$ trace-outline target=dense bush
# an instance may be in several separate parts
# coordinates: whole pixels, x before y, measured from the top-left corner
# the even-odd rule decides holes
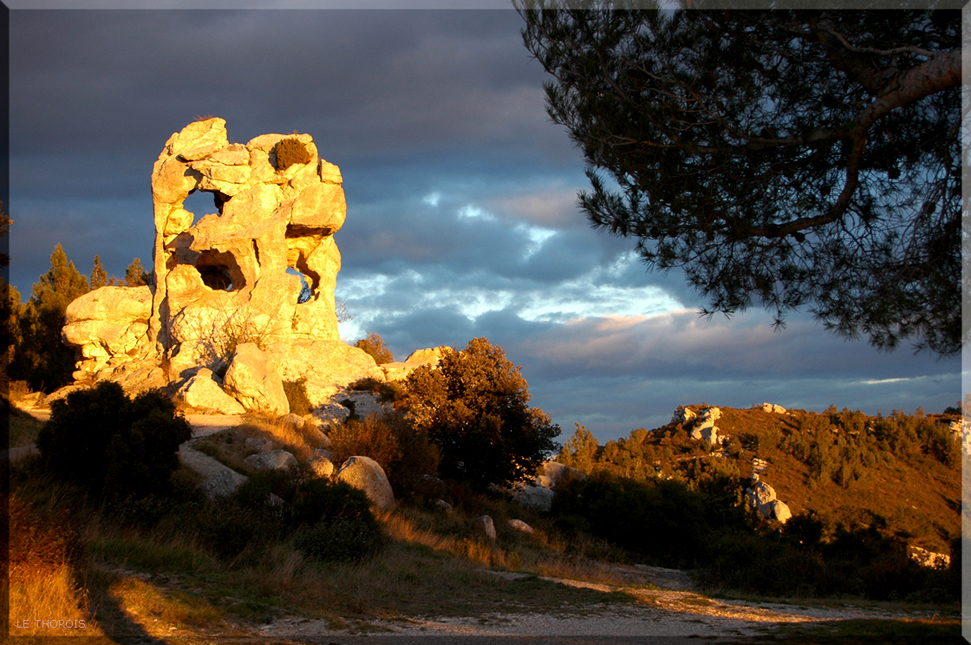
[[[292,137],[280,140],[275,147],[276,159],[276,166],[278,170],[284,170],[295,164],[306,164],[314,159],[309,149],[299,139]]]
[[[682,483],[674,481],[637,481],[627,478],[613,476],[601,471],[585,479],[576,479],[559,484],[551,512],[561,527],[590,533],[666,566],[694,565],[696,559],[709,551],[706,546],[711,530],[704,518],[705,514],[704,498],[701,494],[690,490]]]
[[[371,523],[355,518],[337,518],[322,521],[300,532],[295,538],[294,545],[305,554],[319,561],[358,562],[368,558],[379,552],[384,542],[382,535]]]
[[[179,445],[191,437],[191,427],[176,411],[173,402],[159,391],[144,392],[131,401],[118,384],[103,382],[93,389],[76,391],[51,405],[51,418],[38,435],[37,445],[42,455],[60,477],[77,482],[95,494],[110,497],[141,496],[169,489],[169,478],[179,465],[177,453]]]
[[[502,485],[530,478],[544,459],[557,448],[554,439],[561,431],[540,409],[528,407],[529,395],[528,386],[518,367],[507,360],[502,349],[494,346],[485,337],[470,341],[464,350],[449,352],[442,357],[438,368],[422,367],[411,373],[406,382],[407,393],[403,400],[418,430],[426,432],[439,447],[441,456],[440,470],[445,477],[468,481],[476,490],[484,490],[491,484]]]
[[[394,357],[387,345],[379,334],[368,331],[365,339],[358,340],[355,344],[356,347],[361,349],[374,358],[375,362],[379,365],[394,362]]]

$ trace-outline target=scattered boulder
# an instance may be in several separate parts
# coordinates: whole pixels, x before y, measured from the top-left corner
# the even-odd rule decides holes
[[[232,494],[239,486],[246,482],[248,478],[226,466],[215,459],[191,447],[188,442],[180,445],[178,454],[179,460],[182,465],[206,478],[198,487],[208,499],[212,499]]]
[[[363,491],[374,504],[383,510],[387,510],[394,506],[395,501],[392,489],[383,468],[374,460],[365,456],[352,456],[340,467],[335,476],[337,480],[346,482],[353,487]]]
[[[246,409],[234,398],[226,393],[214,379],[214,373],[207,368],[202,368],[178,390],[175,397],[191,407],[219,414],[244,414]]]
[[[535,532],[533,528],[523,521],[518,519],[512,519],[508,521],[508,525],[515,530],[529,534],[533,534]]]
[[[444,500],[440,499],[436,499],[434,503],[436,507],[444,511],[446,515],[451,515],[453,511],[453,507],[449,503]]]
[[[785,414],[787,412],[786,408],[781,406],[768,403],[763,403],[761,406],[762,410],[769,413]]]
[[[298,467],[298,463],[294,455],[287,451],[278,449],[247,456],[244,460],[244,463],[257,470],[293,470]]]
[[[231,470],[214,472],[199,484],[198,488],[206,498],[211,500],[221,497],[226,497],[234,493],[237,488],[248,480],[245,476]]]
[[[496,533],[493,519],[488,515],[483,515],[473,520],[473,531],[478,535],[482,536],[492,541],[496,540]]]

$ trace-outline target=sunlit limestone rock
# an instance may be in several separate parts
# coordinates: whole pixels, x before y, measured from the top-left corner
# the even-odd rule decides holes
[[[304,380],[310,404],[321,407],[354,381],[366,378],[382,381],[403,378],[420,365],[436,365],[444,349],[419,350],[404,363],[382,370],[368,354],[339,340],[334,291],[342,259],[333,235],[344,225],[346,207],[339,168],[319,158],[313,139],[307,134],[264,134],[245,143],[230,143],[224,119],[210,118],[193,122],[169,138],[153,167],[151,181],[155,230],[151,287],[103,287],[82,297],[69,307],[63,339],[79,351],[76,378],[119,381],[127,391],[168,386],[193,399],[198,391],[212,393],[210,410],[221,411],[233,407],[216,395],[203,376],[185,390],[184,385],[204,368],[225,379],[224,388],[244,409],[276,415],[289,411],[279,382]],[[247,374],[238,348],[248,345],[257,347],[268,367],[264,375]],[[212,207],[195,213],[185,207],[188,195],[199,192],[212,196]]]
[[[279,373],[278,364],[266,353],[253,343],[244,343],[237,347],[225,376],[225,388],[231,394],[247,409],[275,416],[286,415],[289,411],[289,405]]]
[[[215,380],[211,370],[203,368],[185,383],[176,394],[176,398],[196,409],[210,410],[222,414],[242,414],[246,411],[241,404],[234,398],[226,393]]]
[[[79,364],[81,375],[89,375],[124,362],[131,356],[145,353],[149,348],[147,334],[148,326],[152,313],[152,294],[148,286],[132,288],[111,286],[97,289],[78,298],[69,304],[66,311],[66,324],[62,331],[63,341],[78,348],[83,359]]]
[[[786,408],[778,405],[768,403],[764,403],[761,405],[761,409],[766,412],[773,413],[782,414],[786,414],[787,412]]]

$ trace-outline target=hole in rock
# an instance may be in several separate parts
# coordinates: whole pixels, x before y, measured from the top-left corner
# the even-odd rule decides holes
[[[222,216],[223,206],[230,198],[226,195],[217,191],[213,191],[195,190],[183,202],[183,208],[188,211],[194,214],[196,221],[205,215],[215,213]]]
[[[204,251],[199,254],[195,264],[204,284],[211,289],[215,290],[232,291],[242,289],[245,281],[241,271],[234,257],[229,253],[213,251]]]
[[[298,276],[301,280],[301,290],[297,300],[298,304],[302,304],[310,300],[312,296],[312,291],[307,277],[303,274],[294,268],[288,267],[286,271],[288,274]]]

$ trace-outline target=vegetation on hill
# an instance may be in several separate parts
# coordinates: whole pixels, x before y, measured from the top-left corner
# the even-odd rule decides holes
[[[799,411],[779,413],[722,408],[718,432],[727,436],[722,446],[691,438],[685,423],[674,422],[652,431],[641,429],[603,446],[581,425],[566,442],[558,458],[588,476],[565,483],[554,502],[554,512],[563,530],[589,532],[657,562],[698,568],[702,581],[726,588],[781,595],[853,595],[878,599],[959,598],[960,448],[948,426],[957,416],[895,413],[885,417],[831,408],[821,414]],[[770,484],[795,515],[785,525],[762,518],[749,506],[744,493],[757,462],[762,480]],[[951,555],[951,566],[947,571],[923,568],[908,558],[908,546]],[[771,574],[782,567],[796,573],[787,577]]]

